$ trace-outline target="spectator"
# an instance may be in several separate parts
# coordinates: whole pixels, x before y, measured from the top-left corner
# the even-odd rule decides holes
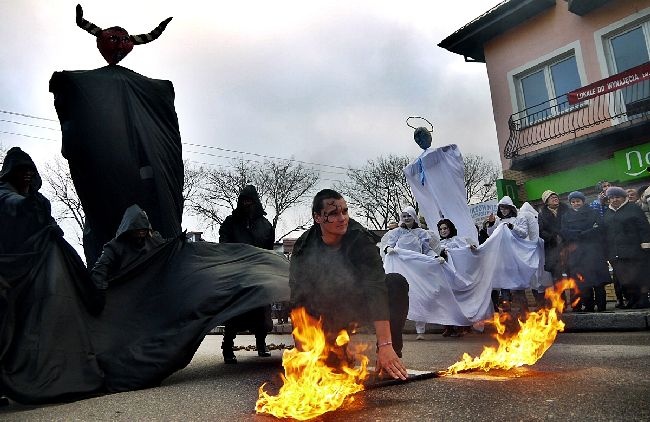
[[[636,189],[632,188],[627,188],[626,191],[628,201],[633,204],[636,204],[639,198],[639,195]]]
[[[384,254],[398,248],[409,250],[427,255],[435,255],[430,246],[430,239],[431,237],[427,229],[420,228],[417,222],[417,216],[414,208],[408,205],[402,212],[400,216],[400,223],[398,227],[389,231],[382,237],[380,249]],[[426,326],[426,322],[422,321],[415,321],[416,335],[416,340],[423,340]]]
[[[611,186],[611,183],[603,180],[596,184],[595,189],[598,194],[597,198],[590,204],[590,207],[596,211],[602,218],[609,204],[609,200],[606,194],[606,190]]]
[[[589,207],[585,207],[585,195],[578,191],[569,193],[570,210],[562,216],[561,225],[561,231],[567,256],[567,274],[576,280],[580,293],[579,302],[574,309],[592,312],[596,309],[601,312],[606,310],[606,297],[604,285],[611,281],[606,261],[601,233],[599,227],[603,223],[597,212]]]
[[[650,186],[643,186],[638,189],[638,195],[639,197],[638,204],[644,212],[648,221],[650,222]]]
[[[331,342],[342,329],[349,329],[357,324],[373,322],[376,334],[377,360],[376,369],[387,374],[392,378],[407,379],[406,369],[399,357],[402,353],[402,331],[408,311],[408,284],[403,276],[396,274],[385,274],[380,256],[371,233],[349,217],[347,203],[339,193],[330,189],[323,189],[313,198],[312,213],[315,224],[296,241],[290,265],[290,278],[291,296],[294,306],[304,306],[309,314],[323,320],[323,327]]]
[[[562,245],[561,226],[561,222],[562,216],[570,209],[567,205],[560,202],[559,196],[551,190],[547,190],[542,194],[542,198],[544,205],[541,209],[538,217],[540,237],[544,240],[545,258],[545,270],[550,272],[555,280],[559,279],[562,275],[564,270],[560,261],[560,253]]]
[[[275,237],[275,230],[269,221],[264,217],[266,213],[263,208],[255,186],[247,185],[241,191],[238,198],[237,206],[230,216],[226,217],[219,230],[219,243],[244,243],[264,249],[272,250]],[[273,324],[271,317],[271,303],[270,305],[253,309],[228,321],[224,325],[222,348],[224,362],[228,364],[236,364],[237,360],[233,350],[235,338],[238,332],[248,330],[255,334],[257,352],[259,357],[268,357],[272,354],[268,351],[265,341],[267,333],[271,331]],[[280,303],[275,306],[282,308],[284,304]]]
[[[628,299],[627,308],[641,309],[650,307],[650,303],[648,299],[648,262],[650,262],[650,224],[641,210],[633,204],[629,203],[626,191],[619,187],[610,187],[607,191],[610,203],[604,218],[604,226],[607,248],[607,256],[621,285],[622,290]]]

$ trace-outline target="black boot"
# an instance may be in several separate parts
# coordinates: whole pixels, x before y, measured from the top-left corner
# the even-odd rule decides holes
[[[237,359],[235,355],[233,350],[234,346],[234,339],[229,337],[224,337],[221,347],[224,359],[224,363],[229,364],[237,364]]]
[[[257,352],[259,357],[269,357],[272,355],[271,354],[268,350],[265,341],[265,337],[267,336],[261,337],[257,337],[256,335],[256,344]]]

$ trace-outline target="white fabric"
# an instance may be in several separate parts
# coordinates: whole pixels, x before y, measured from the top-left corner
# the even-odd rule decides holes
[[[444,261],[440,263],[436,258],[397,248],[397,253],[386,256],[384,263],[386,272],[396,272],[402,274],[409,283],[409,306],[408,319],[415,321],[421,321],[446,325],[469,326],[490,316],[493,311],[490,296],[491,288],[489,279],[482,279],[475,283],[467,285],[464,280],[457,280],[452,265]]]
[[[530,281],[533,275],[539,268],[540,253],[539,242],[533,242],[517,236],[504,225],[500,225],[480,248],[479,259],[453,256],[456,268],[460,268],[467,277],[487,277],[492,280],[492,287],[496,289],[508,289],[521,290],[530,288]],[[543,256],[543,246],[540,254]],[[460,262],[459,258],[464,258]]]
[[[432,227],[442,218],[447,218],[454,222],[460,237],[472,239],[473,244],[478,245],[478,234],[470,213],[466,198],[466,190],[464,184],[464,166],[462,156],[457,146],[453,144],[438,148],[428,148],[415,160],[404,168],[404,173],[425,218],[428,224]],[[422,184],[422,176],[424,176],[424,184]]]
[[[539,238],[539,233],[538,212],[527,202],[525,202],[520,209],[518,215],[524,219],[525,219],[527,226],[527,240],[537,241]]]
[[[444,325],[468,326],[490,317],[493,311],[490,294],[493,288],[505,288],[519,290],[530,288],[530,280],[540,267],[540,257],[543,257],[543,244],[526,240],[517,237],[506,227],[500,226],[484,244],[473,250],[461,239],[456,236],[446,244],[460,247],[447,248],[449,262],[440,261],[436,258],[397,247],[394,253],[386,256],[384,262],[385,271],[402,274],[409,282],[409,319]]]
[[[408,229],[403,227],[399,227],[386,232],[381,240],[380,247],[381,252],[383,255],[387,247],[399,248],[427,255],[434,255],[434,253],[431,249],[430,244],[430,236],[429,231],[419,228]]]
[[[525,219],[527,223],[528,233],[527,240],[536,241],[538,244],[536,252],[539,256],[539,264],[538,269],[531,278],[530,284],[530,288],[540,291],[553,285],[552,273],[544,270],[545,259],[544,250],[544,240],[539,237],[539,231],[538,212],[526,201],[519,210],[519,216]]]

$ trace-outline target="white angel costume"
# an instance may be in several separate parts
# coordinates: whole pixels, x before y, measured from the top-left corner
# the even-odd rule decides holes
[[[471,239],[474,245],[478,245],[478,234],[467,205],[464,181],[464,166],[462,156],[456,144],[452,144],[438,148],[428,148],[415,160],[404,168],[404,173],[423,214],[428,224],[433,224],[443,218],[448,218],[454,221],[459,237]]]

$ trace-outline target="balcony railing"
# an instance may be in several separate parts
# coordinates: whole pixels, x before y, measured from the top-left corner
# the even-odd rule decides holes
[[[586,132],[590,128],[601,125],[613,126],[625,122],[641,119],[650,120],[650,80],[645,80],[615,91],[608,92],[574,104],[569,103],[567,94],[558,97],[520,111],[510,116],[508,123],[510,131],[510,135],[504,149],[504,157],[509,159],[516,157],[526,150],[533,150],[535,146],[561,138],[576,138]]]

